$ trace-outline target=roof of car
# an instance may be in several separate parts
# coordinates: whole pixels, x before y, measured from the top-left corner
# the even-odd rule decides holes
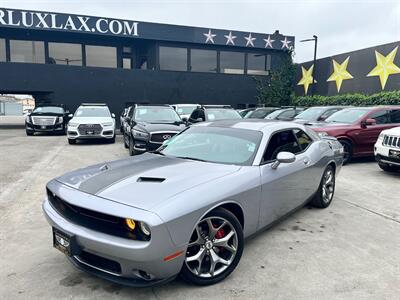
[[[400,109],[400,106],[398,105],[383,105],[379,106],[373,106],[355,107],[346,107],[345,109],[349,110],[364,109],[370,110],[385,109],[394,109],[392,108]]]
[[[303,128],[303,125],[292,122],[280,121],[276,120],[258,119],[232,119],[230,120],[223,120],[211,122],[205,122],[199,123],[193,126],[215,127],[232,128],[253,130],[260,131],[274,130],[277,128],[291,128],[295,127],[299,128]]]

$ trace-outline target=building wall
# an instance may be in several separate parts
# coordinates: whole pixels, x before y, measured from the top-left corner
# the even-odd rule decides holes
[[[400,51],[398,51],[400,42],[392,43],[354,51],[316,60],[315,71],[315,94],[324,95],[334,95],[346,93],[361,93],[370,94],[383,91],[400,90]],[[306,95],[305,87],[308,83],[312,82],[310,69],[313,65],[312,61],[298,64],[295,90],[297,95]],[[310,95],[312,90],[312,83],[308,88],[308,95]],[[385,76],[384,69],[385,64],[389,72]],[[339,91],[338,87],[341,78],[343,79]],[[334,61],[336,61],[336,72],[334,72]],[[381,74],[382,82],[381,82],[379,74]],[[345,62],[347,59],[347,68]]]

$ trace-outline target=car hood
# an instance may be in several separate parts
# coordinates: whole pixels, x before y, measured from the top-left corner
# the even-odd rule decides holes
[[[214,181],[216,179],[233,173],[239,170],[240,166],[218,164],[195,161],[164,156],[148,153],[135,157],[96,165],[68,173],[55,179],[59,182],[83,192],[95,195],[137,208],[149,210],[161,203],[180,193],[184,192],[199,185]]]
[[[73,123],[86,124],[97,124],[109,122],[114,122],[114,119],[110,117],[74,117],[69,121]]]
[[[400,127],[397,127],[393,128],[382,131],[383,134],[386,134],[396,136],[400,136]]]
[[[144,131],[150,132],[163,131],[175,131],[179,132],[185,128],[186,128],[185,124],[181,123],[182,124],[175,123],[177,124],[171,123],[154,123],[142,122],[138,122],[134,128],[137,129]]]

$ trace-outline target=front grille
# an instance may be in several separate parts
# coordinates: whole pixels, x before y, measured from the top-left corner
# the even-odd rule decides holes
[[[384,135],[383,143],[381,143],[385,146],[393,147],[396,148],[400,148],[400,137],[391,136],[387,135]]]
[[[69,203],[63,200],[49,190],[47,190],[48,199],[53,208],[62,216],[75,224],[101,232],[112,235],[135,240],[148,240],[150,238],[142,234],[137,226],[134,231],[130,231],[125,225],[125,219],[83,208]]]
[[[102,126],[99,124],[80,124],[78,127],[78,131],[80,135],[100,135],[102,131]]]
[[[79,260],[89,265],[100,269],[118,274],[122,273],[121,272],[121,265],[117,262],[97,255],[84,251],[83,251],[78,256]]]
[[[161,132],[159,133],[155,133],[151,134],[150,141],[150,142],[154,143],[158,143],[161,144],[165,141],[169,139],[178,133],[176,132]]]
[[[45,126],[54,125],[56,120],[56,117],[44,117],[32,116],[32,121],[34,125]]]

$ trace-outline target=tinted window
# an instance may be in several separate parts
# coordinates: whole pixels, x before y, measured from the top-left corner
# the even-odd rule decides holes
[[[192,49],[191,52],[191,66],[190,70],[196,72],[210,72],[215,73],[217,70],[217,52],[213,50],[206,50]]]
[[[286,130],[288,131],[283,131],[273,134],[269,142],[266,150],[264,154],[263,161],[270,161],[275,160],[279,152],[290,152],[295,154],[302,151],[292,130]]]
[[[244,53],[237,52],[233,52],[221,51],[220,54],[220,72],[222,73],[239,74],[243,74],[244,72]]]
[[[262,119],[266,117],[269,114],[275,110],[273,109],[258,109],[260,110],[255,110],[250,113],[247,116],[246,114],[246,118],[253,118]]]
[[[247,72],[248,74],[257,75],[266,75],[269,73],[266,71],[270,69],[271,60],[271,56],[269,55],[268,55],[253,53],[248,53],[248,61]]]
[[[236,110],[232,109],[208,109],[206,110],[207,120],[210,121],[220,120],[235,119],[240,119],[242,118],[238,112]]]
[[[160,70],[186,71],[187,71],[187,49],[185,48],[169,47],[160,47],[159,50]]]
[[[91,46],[87,45],[85,46],[86,50],[86,66],[101,67],[116,68],[117,66],[117,52],[115,47],[101,46]]]
[[[400,110],[392,110],[390,113],[391,119],[391,123],[400,123]]]
[[[28,41],[14,40],[10,40],[10,44],[11,60],[13,62],[36,63],[45,63],[44,48],[44,42],[38,41]]]
[[[313,141],[304,131],[296,129],[294,132],[296,136],[301,149],[301,150],[305,150]]]
[[[138,121],[154,122],[157,121],[168,121],[172,122],[181,121],[180,117],[178,115],[174,109],[169,107],[140,107],[135,110],[135,120]]]
[[[5,39],[0,39],[0,61],[6,61],[6,54]]]
[[[82,66],[82,47],[80,44],[62,43],[48,43],[49,49],[49,63],[53,64],[70,65],[75,65]]]
[[[318,120],[324,120],[334,113],[340,110],[339,108],[335,109],[328,110],[319,117]]]
[[[373,113],[368,116],[369,119],[374,119],[376,120],[376,124],[386,124],[391,123],[390,118],[389,112],[385,110],[383,111],[378,111]]]

